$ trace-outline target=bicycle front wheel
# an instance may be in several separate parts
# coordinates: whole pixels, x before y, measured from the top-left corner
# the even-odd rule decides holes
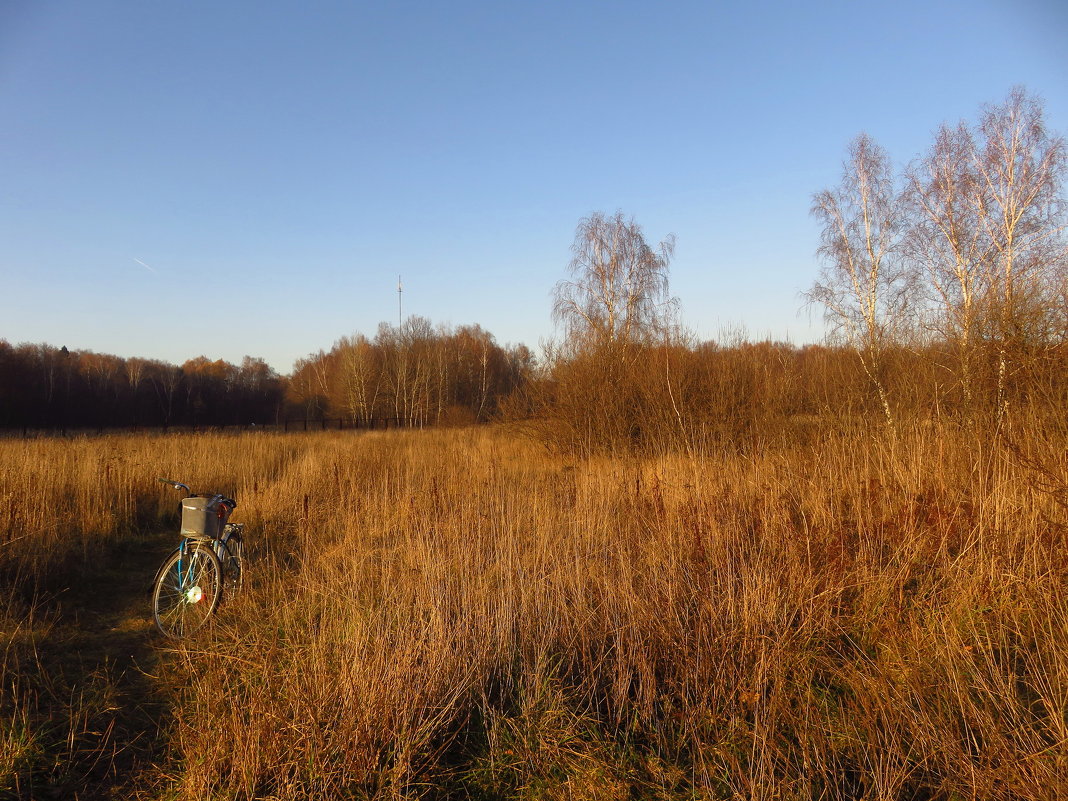
[[[155,622],[161,633],[172,638],[180,638],[191,634],[204,625],[219,603],[222,587],[222,571],[220,562],[208,543],[190,542],[170,556],[160,571],[153,592],[153,610]]]

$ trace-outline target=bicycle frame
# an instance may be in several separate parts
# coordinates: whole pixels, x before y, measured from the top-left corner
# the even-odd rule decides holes
[[[232,499],[220,494],[194,495],[186,484],[166,479],[159,479],[164,483],[191,494],[181,503],[182,519],[181,537],[177,547],[157,570],[152,586],[153,612],[157,627],[165,636],[179,638],[200,628],[213,614],[224,596],[239,590],[243,581],[244,548],[242,539],[244,524],[227,522],[237,503]]]
[[[232,556],[232,551],[229,546],[231,541],[235,535],[239,538],[243,535],[244,525],[240,523],[236,524],[228,523],[224,525],[222,534],[217,538],[211,541],[216,555],[225,568],[225,560]]]
[[[234,535],[240,537],[243,533],[244,523],[232,524],[227,523],[223,535],[215,539],[203,539],[192,537],[186,537],[181,540],[176,550],[179,554],[178,569],[181,580],[181,585],[184,586],[189,576],[182,576],[183,562],[191,543],[210,543],[213,551],[221,562],[232,555],[229,544]],[[164,568],[162,565],[157,571],[152,582],[153,587],[157,583]]]

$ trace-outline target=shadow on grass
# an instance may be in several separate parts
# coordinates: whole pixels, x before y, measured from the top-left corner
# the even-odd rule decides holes
[[[0,621],[0,677],[4,684],[0,707],[0,799],[80,799],[135,798],[144,795],[159,769],[153,770],[164,757],[163,731],[168,724],[168,706],[156,674],[159,667],[158,635],[152,621],[149,596],[151,578],[173,543],[173,534],[131,538],[120,544],[89,551],[65,577],[37,590],[33,601],[9,598],[7,613]]]

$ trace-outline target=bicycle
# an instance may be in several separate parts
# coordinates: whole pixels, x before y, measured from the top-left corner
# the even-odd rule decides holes
[[[220,494],[195,494],[185,483],[159,478],[160,482],[189,494],[181,502],[181,542],[157,572],[153,584],[152,599],[155,624],[163,635],[175,639],[190,635],[205,624],[218,607],[224,593],[234,594],[240,589],[244,574],[243,524],[227,522],[237,505],[235,500]]]

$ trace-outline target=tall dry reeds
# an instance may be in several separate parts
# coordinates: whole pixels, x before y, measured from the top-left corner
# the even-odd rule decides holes
[[[99,547],[157,530],[165,519],[174,519],[179,495],[155,480],[158,476],[183,481],[198,491],[215,490],[245,495],[263,483],[276,479],[290,460],[306,450],[297,438],[269,438],[255,434],[235,435],[205,434],[201,435],[115,435],[103,437],[0,439],[0,574],[10,586],[32,587],[40,582],[57,583],[76,575],[91,549],[99,555]]]
[[[446,796],[581,798],[1056,798],[1068,791],[1068,604],[1064,599],[1068,526],[1057,493],[1068,476],[1062,431],[1021,420],[1008,448],[965,427],[924,424],[896,431],[815,427],[803,439],[653,458],[565,459],[504,428],[392,433],[125,438],[1,443],[4,497],[37,502],[8,504],[4,554],[8,570],[46,578],[61,566],[74,582],[83,553],[108,540],[118,542],[169,514],[177,500],[153,478],[160,474],[236,493],[252,550],[251,581],[245,596],[223,607],[213,628],[169,658],[171,764],[164,775],[182,797],[288,798]],[[4,697],[0,765],[22,766],[42,753],[17,661],[5,660],[3,681],[23,694]],[[20,620],[5,617],[5,653],[17,652]]]
[[[183,761],[178,786],[189,797],[442,796],[604,797],[987,798],[1054,798],[1064,794],[1068,764],[1068,662],[1064,511],[1009,452],[961,430],[925,426],[895,435],[824,436],[812,446],[699,458],[563,461],[499,430],[385,434],[349,439],[324,437],[248,501],[259,510],[264,551],[251,590],[204,638],[182,649],[174,746]]]
[[[154,480],[160,475],[183,480],[202,490],[217,488],[241,496],[274,477],[302,448],[299,439],[178,435],[19,440],[0,440],[0,797],[69,797],[76,790],[86,798],[95,795],[84,787],[90,773],[99,782],[155,747],[151,743],[125,741],[122,731],[146,725],[142,708],[157,708],[157,700],[136,696],[144,690],[132,663],[151,658],[144,646],[144,626],[150,625],[147,591],[155,567],[178,536],[162,544],[158,532],[176,521],[178,495]],[[131,619],[117,618],[115,609],[131,607]],[[118,628],[101,632],[102,615]]]

